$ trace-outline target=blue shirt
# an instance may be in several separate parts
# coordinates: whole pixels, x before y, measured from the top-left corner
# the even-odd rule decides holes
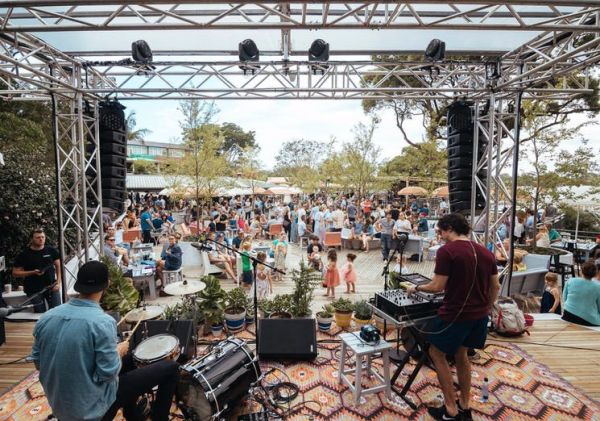
[[[118,386],[118,377],[121,366],[121,360],[117,352],[117,329],[115,320],[104,312],[97,302],[76,298],[43,314],[34,328],[34,342],[32,350],[32,356],[39,366],[39,378],[54,415],[62,421],[100,420],[115,400]]]
[[[600,326],[600,285],[592,280],[587,280],[580,278],[571,278],[564,284],[563,296],[564,310],[579,317],[596,326]]]
[[[151,224],[152,216],[150,212],[145,212],[140,215],[141,222],[141,229],[144,231],[149,231],[153,228]]]

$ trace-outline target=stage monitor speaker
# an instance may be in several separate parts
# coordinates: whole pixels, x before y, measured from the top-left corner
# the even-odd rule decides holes
[[[142,341],[146,330],[147,338],[160,334],[171,334],[176,336],[179,340],[181,351],[181,356],[178,362],[185,362],[193,358],[194,354],[194,350],[193,325],[191,320],[178,320],[174,321],[162,320],[151,320],[141,323],[135,332],[131,341],[130,350],[133,351]]]
[[[315,319],[259,319],[259,342],[258,355],[260,359],[267,360],[312,360],[317,357],[316,328]]]

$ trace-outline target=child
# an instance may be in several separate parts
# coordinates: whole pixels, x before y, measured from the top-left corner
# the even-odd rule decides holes
[[[310,264],[313,268],[315,270],[319,272],[322,272],[323,268],[323,264],[320,255],[321,250],[320,249],[319,245],[314,245],[313,248],[313,252],[311,253],[310,260]]]
[[[257,267],[256,281],[257,295],[258,299],[262,299],[267,298],[268,294],[273,293],[272,287],[271,274],[268,268],[266,268],[263,264],[259,264]],[[266,258],[266,252],[259,252],[257,255],[257,259],[261,262],[265,262]]]
[[[253,280],[252,266],[248,254],[251,249],[251,242],[244,242],[242,245],[242,251],[241,255],[243,272],[242,273],[242,286],[247,290],[249,290],[252,284]]]
[[[342,272],[343,277],[346,284],[347,289],[346,293],[355,293],[355,285],[357,278],[357,273],[353,265],[354,260],[356,259],[356,255],[350,252],[347,256],[347,264],[343,267]]]
[[[527,270],[527,266],[526,265],[523,261],[523,255],[519,253],[515,253],[514,255],[513,262],[513,271],[523,271]]]
[[[401,260],[400,254],[396,255],[396,264],[393,271],[399,274],[409,274],[410,272],[407,266],[407,257],[403,255]]]
[[[339,271],[337,267],[337,253],[335,249],[330,249],[327,256],[328,260],[327,270],[325,276],[325,282],[327,289],[327,293],[324,295],[327,297],[335,298],[335,287],[339,285],[340,281]]]
[[[561,304],[561,295],[558,286],[558,277],[556,273],[548,272],[545,277],[545,289],[541,298],[541,304],[540,313],[554,313],[559,315],[562,313]]]
[[[285,245],[281,242],[279,242],[276,247],[274,259],[274,265],[276,269],[280,270],[285,272],[286,268],[286,249]],[[282,274],[277,272],[275,275],[277,281],[281,281],[283,277]]]

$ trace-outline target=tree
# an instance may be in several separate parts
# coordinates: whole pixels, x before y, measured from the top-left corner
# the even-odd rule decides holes
[[[138,159],[133,161],[132,168],[134,174],[157,174],[160,172],[159,169],[160,164],[157,162],[150,161],[143,159]]]
[[[431,191],[437,185],[436,180],[447,178],[447,152],[442,142],[432,139],[422,142],[419,148],[415,148],[411,146],[404,147],[399,155],[384,164],[381,171],[382,175],[391,176],[403,176],[424,178],[428,180],[421,183],[424,188]]]
[[[222,153],[228,156],[231,164],[239,164],[243,154],[247,152],[248,148],[256,148],[255,131],[245,131],[239,126],[234,123],[225,122],[221,126],[221,134],[224,140],[221,152]]]
[[[127,136],[127,141],[138,141],[143,142],[146,136],[153,132],[148,129],[144,128],[135,130],[137,124],[136,115],[136,111],[132,111],[126,116]]]
[[[322,177],[319,170],[321,164],[329,155],[332,143],[326,144],[313,140],[299,139],[284,142],[281,147],[276,157],[275,173],[285,176],[295,185],[307,191],[311,191],[319,188]]]
[[[257,180],[262,178],[263,173],[258,155],[260,148],[247,146],[242,152],[239,159],[239,164],[237,167],[242,177],[249,180],[252,199],[252,207],[254,207],[255,199],[255,191],[257,187]]]
[[[354,128],[354,137],[353,141],[343,145],[341,155],[341,160],[346,163],[343,172],[344,176],[347,180],[347,184],[355,189],[358,193],[359,197],[364,197],[367,192],[372,191],[376,184],[379,158],[381,150],[373,141],[373,136],[378,122],[376,118],[372,118],[369,125],[358,123]]]

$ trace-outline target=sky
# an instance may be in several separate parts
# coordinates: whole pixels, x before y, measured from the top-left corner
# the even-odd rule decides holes
[[[359,121],[368,124],[369,118],[362,110],[360,101],[352,100],[247,100],[240,101],[229,100],[216,103],[220,110],[216,118],[217,123],[230,122],[235,123],[247,131],[255,131],[257,142],[261,148],[260,157],[265,168],[271,169],[275,164],[275,157],[284,141],[299,139],[307,139],[326,142],[333,136],[340,142],[350,141],[353,137],[352,129]],[[175,141],[179,138],[181,114],[178,110],[178,101],[122,101],[127,107],[126,113],[136,110],[137,128],[147,128],[153,131],[145,140],[162,142]],[[394,113],[389,110],[378,113],[380,122],[374,134],[374,141],[381,149],[381,159],[390,159],[399,154],[406,145],[396,125]],[[422,140],[423,132],[420,122],[416,120],[408,123],[410,135],[418,140]]]

